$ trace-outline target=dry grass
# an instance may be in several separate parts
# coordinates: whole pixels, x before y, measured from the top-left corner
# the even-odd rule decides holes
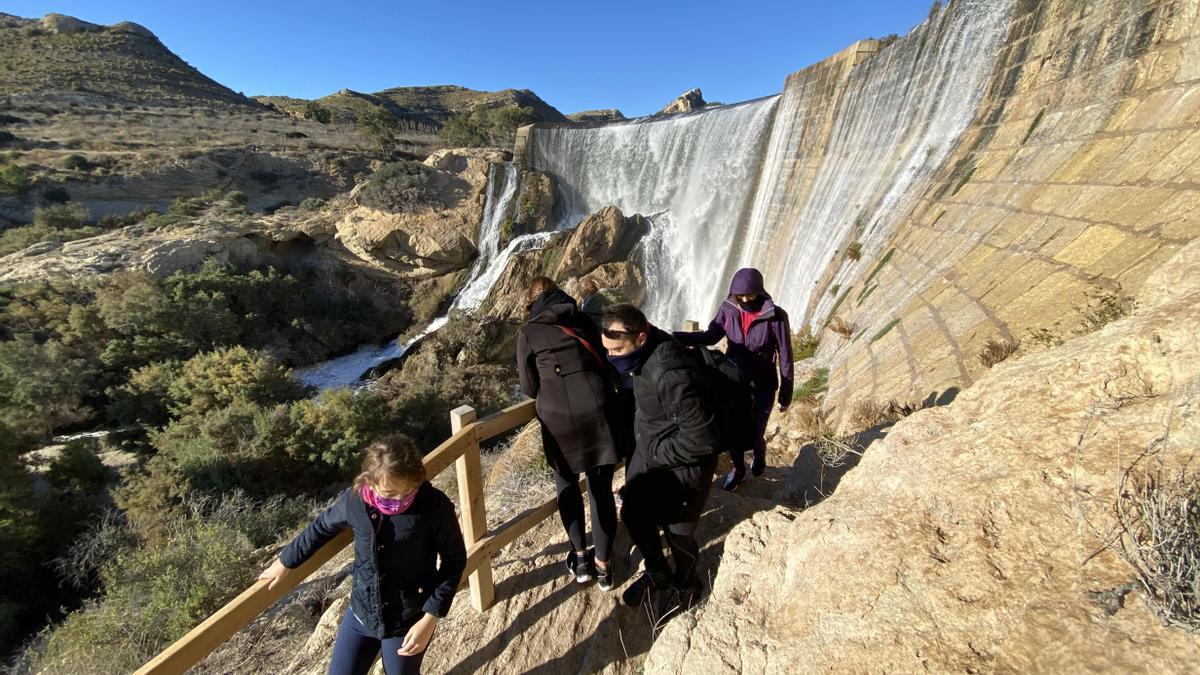
[[[1005,340],[989,339],[979,353],[978,358],[981,364],[986,368],[990,368],[999,363],[1004,361],[1018,351],[1021,343],[1017,340]]]
[[[1161,468],[1134,474],[1132,469],[1122,475],[1115,511],[1120,531],[1113,550],[1135,569],[1139,581],[1146,593],[1146,602],[1165,624],[1200,634],[1200,476],[1182,469],[1176,474],[1167,474]]]
[[[828,329],[846,339],[850,339],[855,333],[857,328],[855,324],[840,317],[835,317],[829,324]]]
[[[862,246],[861,242],[855,241],[848,246],[846,253],[847,258],[853,261],[856,261],[860,259],[862,254]]]
[[[921,402],[912,401],[900,401],[896,399],[891,399],[886,402],[881,402],[874,399],[858,399],[851,404],[846,420],[847,428],[852,431],[858,432],[877,427],[890,425],[908,416],[922,408]]]

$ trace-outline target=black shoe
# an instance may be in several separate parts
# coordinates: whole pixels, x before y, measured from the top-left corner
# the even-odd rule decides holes
[[[632,607],[639,607],[652,590],[656,589],[658,586],[650,572],[643,571],[637,579],[626,588],[622,595],[622,602],[626,605]]]
[[[758,453],[754,453],[751,468],[751,472],[753,476],[758,477],[762,476],[765,470],[766,465],[765,462],[765,455],[759,455]]]
[[[594,575],[593,566],[585,553],[583,560],[580,560],[575,551],[571,550],[566,558],[565,565],[569,576],[573,577],[576,582],[582,584],[591,581]]]
[[[731,492],[735,490],[741,483],[745,477],[745,473],[739,473],[736,469],[732,469],[722,478],[720,485],[721,489]]]
[[[595,566],[597,584],[601,591],[607,592],[613,590],[615,586],[614,576],[612,572],[611,564],[603,569]]]

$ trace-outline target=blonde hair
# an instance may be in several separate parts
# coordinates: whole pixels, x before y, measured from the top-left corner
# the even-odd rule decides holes
[[[411,439],[401,434],[393,434],[369,446],[365,451],[360,474],[354,479],[353,490],[356,494],[361,494],[363,486],[368,483],[378,484],[385,475],[393,480],[408,482],[419,486],[426,478],[426,471],[419,451]]]

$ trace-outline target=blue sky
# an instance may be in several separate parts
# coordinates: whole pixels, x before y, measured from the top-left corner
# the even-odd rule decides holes
[[[245,94],[282,94],[312,99],[345,88],[369,92],[395,86],[456,84],[478,89],[529,88],[565,113],[614,106],[630,116],[651,113],[687,89],[700,86],[709,101],[736,102],[779,92],[787,74],[843,49],[857,39],[906,32],[926,17],[933,0],[841,0],[777,2],[722,1],[552,2],[339,1],[260,1],[66,0],[47,2],[4,0],[0,11],[31,18],[55,11],[105,25],[128,19],[150,28],[173,51],[216,81]]]

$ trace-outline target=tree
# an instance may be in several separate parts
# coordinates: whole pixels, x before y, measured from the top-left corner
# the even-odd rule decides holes
[[[357,130],[369,139],[375,142],[385,151],[390,151],[395,148],[396,141],[395,136],[399,129],[399,123],[395,116],[382,106],[372,106],[360,112],[357,119]]]
[[[315,121],[322,124],[329,124],[332,120],[332,114],[330,110],[322,106],[315,101],[309,101],[306,105],[303,114],[303,118]]]

